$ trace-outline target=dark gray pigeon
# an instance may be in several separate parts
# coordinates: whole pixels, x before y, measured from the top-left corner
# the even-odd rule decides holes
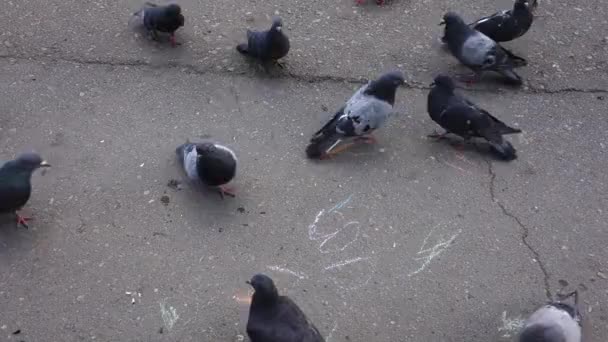
[[[516,56],[485,35],[473,29],[466,24],[459,15],[452,12],[447,12],[444,16],[442,24],[445,24],[445,32],[444,37],[450,51],[461,63],[473,70],[475,74],[474,80],[479,79],[483,71],[493,71],[499,73],[504,76],[509,83],[517,85],[522,85],[522,78],[512,70],[519,66],[528,64],[523,58]]]
[[[206,141],[198,143],[193,143],[188,141],[184,144],[180,145],[176,150],[177,155],[180,162],[183,167],[188,178],[197,182],[201,182],[206,186],[218,188],[221,196],[228,195],[234,197],[235,195],[232,189],[224,186],[235,177],[237,165],[237,159],[235,153],[227,147],[210,141]]]
[[[323,338],[316,327],[307,318],[298,306],[288,296],[280,296],[276,287],[272,279],[265,275],[261,274],[256,274],[248,283],[253,287],[255,291],[252,298],[247,325],[247,334],[252,342],[325,342]]]
[[[529,0],[515,0],[513,9],[501,11],[480,19],[470,25],[476,30],[484,34],[496,42],[506,42],[522,36],[528,31],[532,24],[534,16],[533,11],[537,4],[535,0],[530,5]]]
[[[154,40],[159,40],[158,32],[168,33],[172,47],[177,45],[175,38],[175,31],[184,25],[185,19],[181,12],[181,7],[176,4],[171,4],[164,6],[159,6],[150,2],[146,2],[144,6],[138,11],[133,14],[132,21],[144,27]]]
[[[458,135],[468,140],[474,137],[479,137],[488,141],[492,148],[502,159],[509,160],[516,159],[516,151],[508,141],[503,139],[503,135],[509,134],[520,133],[521,130],[510,127],[483,109],[481,109],[464,97],[454,93],[455,85],[452,79],[447,76],[440,75],[435,78],[428,96],[427,109],[432,120],[447,131],[443,134],[437,134],[429,135],[432,137],[441,138],[450,133]]]
[[[404,83],[404,75],[398,71],[394,71],[385,74],[375,80],[368,83],[359,89],[333,117],[318,131],[312,137],[306,151],[307,156],[312,159],[323,159],[328,158],[351,146],[352,144],[345,145],[337,150],[332,150],[343,140],[349,138],[356,138],[356,140],[372,143],[376,140],[370,133],[381,127],[384,123],[394,112],[395,97],[397,88]]]
[[[33,172],[40,167],[47,167],[51,166],[37,154],[33,153],[20,154],[17,159],[0,164],[0,213],[14,213],[17,218],[17,223],[28,229],[27,221],[31,219],[20,216],[17,212],[26,204],[30,197],[31,193],[31,177]]]
[[[578,294],[576,291],[569,295],[574,297],[574,306],[560,301],[553,301],[535,311],[525,322],[519,337],[519,342],[581,342],[581,316],[578,307]]]
[[[257,31],[247,30],[247,43],[238,44],[236,48],[240,53],[265,61],[275,61],[286,56],[288,54],[290,47],[290,43],[288,38],[283,32],[283,26],[281,18],[274,16],[271,29],[264,31]]]

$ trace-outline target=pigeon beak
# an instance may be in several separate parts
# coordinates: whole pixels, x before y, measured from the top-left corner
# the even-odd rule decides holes
[[[442,20],[439,24],[439,26],[445,25],[445,20]]]
[[[277,31],[281,32],[282,28],[281,26],[277,26],[276,29]]]
[[[432,82],[430,85],[431,87],[434,86],[435,86],[435,82]]]
[[[252,286],[251,281],[246,281],[245,283],[251,286]]]
[[[42,161],[39,166],[42,167],[50,167],[51,165],[46,161]]]

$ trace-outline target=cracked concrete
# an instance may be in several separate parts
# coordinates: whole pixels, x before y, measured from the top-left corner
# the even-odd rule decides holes
[[[242,282],[258,271],[273,275],[281,291],[293,297],[330,341],[512,341],[517,331],[504,332],[506,319],[526,316],[553,294],[579,289],[585,313],[584,332],[586,342],[602,342],[608,339],[607,245],[606,104],[606,43],[598,32],[607,32],[606,7],[598,0],[579,5],[545,0],[531,32],[508,46],[532,62],[522,72],[527,84],[520,89],[507,88],[491,79],[461,91],[492,113],[525,132],[511,138],[520,158],[510,163],[494,161],[482,145],[457,152],[447,143],[424,138],[436,127],[426,114],[427,88],[436,72],[458,73],[457,61],[440,50],[437,23],[444,11],[457,8],[470,19],[510,5],[510,1],[395,1],[386,7],[354,7],[351,0],[270,1],[182,1],[187,25],[177,36],[185,44],[176,49],[148,42],[127,30],[126,20],[138,1],[51,1],[47,6],[30,0],[7,3],[0,39],[0,144],[3,158],[34,148],[55,166],[45,174],[34,175],[34,193],[24,212],[36,216],[30,231],[16,230],[8,219],[0,218],[0,305],[7,314],[0,317],[0,339],[14,340],[18,329],[23,340],[182,341],[235,341],[245,334],[247,286]],[[306,140],[361,83],[390,68],[404,68],[409,82],[398,94],[398,116],[377,133],[379,146],[361,146],[326,164],[304,159]],[[183,178],[174,159],[174,147],[188,138],[213,137],[234,148],[239,158],[237,198],[220,201],[212,194],[200,193],[184,182],[181,191],[166,184]],[[276,10],[282,15],[293,47],[283,69],[264,73],[233,50],[247,27],[264,27]],[[333,237],[322,245],[309,236],[312,223],[319,235]],[[422,251],[436,251],[419,272]]]

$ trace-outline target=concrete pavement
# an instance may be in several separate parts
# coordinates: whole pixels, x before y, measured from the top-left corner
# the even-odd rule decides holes
[[[424,137],[436,127],[426,113],[426,88],[437,72],[458,72],[457,62],[439,48],[437,24],[444,10],[460,9],[469,20],[507,6],[511,2],[395,1],[384,8],[354,6],[352,1],[183,2],[187,25],[177,36],[185,44],[176,49],[145,41],[125,28],[130,13],[138,2],[70,1],[44,3],[29,0],[9,3],[0,46],[0,143],[3,159],[33,147],[52,163],[53,169],[33,177],[34,193],[24,212],[36,216],[29,231],[15,229],[8,216],[0,226],[0,337],[10,341],[240,341],[245,334],[248,286],[243,282],[259,271],[271,275],[283,292],[293,297],[330,341],[513,341],[522,319],[547,299],[546,295],[579,288],[585,312],[585,341],[600,342],[608,339],[608,261],[606,226],[606,95],[606,39],[598,32],[607,32],[606,9],[599,0],[577,5],[542,1],[538,18],[528,35],[507,45],[530,60],[530,66],[519,70],[528,82],[521,90],[506,88],[490,80],[463,92],[489,111],[525,132],[512,138],[520,159],[510,163],[495,161],[481,146],[460,152],[448,144]],[[379,145],[359,147],[329,162],[306,161],[303,150],[310,135],[362,82],[396,66],[408,74],[408,86],[398,92],[399,115],[378,133]],[[167,185],[172,180],[182,180],[173,149],[187,138],[204,137],[219,139],[235,149],[241,161],[236,180],[237,198],[221,201],[216,194],[201,193],[184,182],[181,191]],[[284,70],[267,75],[233,51],[246,27],[265,27],[276,10],[282,15],[293,46]]]

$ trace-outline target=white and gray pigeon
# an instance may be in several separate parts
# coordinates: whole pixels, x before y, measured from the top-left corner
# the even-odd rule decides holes
[[[581,315],[578,306],[578,294],[576,291],[568,295],[574,297],[574,306],[560,301],[553,301],[543,306],[534,312],[525,322],[519,337],[519,342],[581,342],[582,335],[581,328]]]
[[[375,142],[375,138],[370,134],[375,130],[381,127],[388,118],[393,115],[397,88],[404,83],[404,75],[399,71],[393,71],[384,74],[374,81],[369,82],[358,90],[334,116],[318,131],[312,137],[306,149],[307,156],[312,159],[325,159],[351,146],[351,144],[343,146],[337,150],[333,150],[341,141],[352,138],[370,143]]]
[[[444,15],[442,24],[445,24],[445,32],[444,37],[450,51],[461,63],[473,70],[475,76],[473,80],[479,79],[483,71],[493,71],[499,73],[505,77],[507,82],[516,85],[520,85],[523,83],[521,77],[513,71],[515,67],[522,66],[527,64],[526,60],[513,54],[485,35],[467,25],[460,16],[453,12],[449,12]]]
[[[14,160],[8,161],[4,163],[0,162],[0,214],[5,213],[14,213],[17,218],[17,224],[28,228],[27,222],[30,218],[20,216],[17,212],[27,203],[30,197],[32,188],[31,183],[31,177],[34,171],[42,167],[47,167],[51,166],[36,153],[23,153]]]
[[[296,303],[286,296],[280,296],[276,287],[272,279],[264,274],[257,274],[247,283],[253,287],[255,291],[252,298],[246,330],[251,342],[324,342],[324,339],[316,327],[308,319]]]
[[[537,5],[537,0],[515,0],[513,9],[505,10],[501,11],[480,19],[469,25],[476,30],[484,34],[496,42],[504,42],[512,40],[522,36],[528,31],[532,24],[534,18],[533,11]]]
[[[241,53],[263,61],[276,61],[281,58],[285,57],[288,53],[290,48],[290,43],[288,38],[283,31],[283,24],[281,18],[276,15],[273,20],[270,30],[260,31],[247,30],[247,42],[237,45],[236,49]]]
[[[188,141],[184,144],[180,145],[176,150],[180,163],[183,167],[188,178],[196,182],[200,181],[206,186],[218,188],[221,196],[228,195],[234,197],[234,192],[224,185],[228,183],[236,176],[237,160],[235,153],[229,148],[223,145],[210,141],[194,143]]]
[[[427,103],[427,109],[432,120],[447,131],[443,134],[432,134],[430,137],[441,138],[450,133],[460,136],[466,140],[476,137],[482,138],[488,141],[494,152],[500,156],[503,160],[512,160],[517,157],[515,149],[510,142],[504,139],[502,135],[518,133],[522,131],[508,126],[485,110],[479,107],[464,97],[455,93],[455,85],[451,77],[440,75],[435,78],[428,96]]]

